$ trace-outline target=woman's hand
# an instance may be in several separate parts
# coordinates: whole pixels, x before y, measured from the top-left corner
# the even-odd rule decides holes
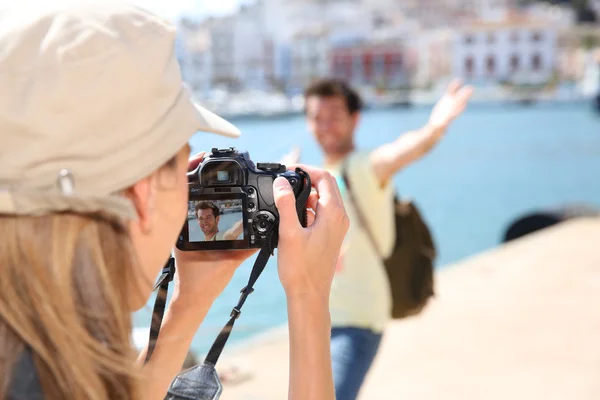
[[[179,305],[192,305],[201,303],[200,298],[211,302],[218,297],[230,281],[238,267],[251,256],[256,253],[257,249],[245,250],[190,251],[181,251],[175,248],[176,270],[174,300]],[[206,153],[202,152],[189,159],[188,171],[196,169]]]
[[[336,263],[342,242],[349,227],[349,223],[338,187],[333,177],[327,172],[311,167],[299,166],[309,174],[316,190],[309,198],[308,207],[315,212],[309,214],[308,226],[304,229],[298,221],[295,205],[295,197],[287,180],[283,178],[276,179],[273,186],[275,200],[280,216],[278,262],[279,277],[286,292],[289,330],[290,356],[288,399],[293,400],[311,399],[318,400],[329,400],[335,398],[331,364],[330,337],[329,296]]]
[[[188,305],[199,304],[199,298],[213,301],[220,295],[232,278],[238,267],[247,259],[257,252],[256,248],[249,250],[236,250],[226,251],[222,250],[194,252],[175,250],[176,268],[174,299],[180,305]]]
[[[308,226],[303,228],[298,219],[295,206],[295,197],[291,187],[285,178],[277,178],[273,183],[274,196],[280,217],[278,255],[278,266],[279,276],[288,298],[306,297],[328,299],[335,269],[336,261],[344,238],[349,226],[349,222],[339,189],[334,178],[327,172],[313,167],[296,165],[309,173],[315,190],[309,198],[308,208],[314,210],[314,214],[309,212]]]
[[[233,251],[199,251],[185,252],[175,249],[176,264],[175,289],[170,303],[165,313],[151,359],[145,364],[147,348],[140,353],[138,360],[143,366],[146,377],[143,389],[143,399],[163,399],[169,386],[173,379],[180,371],[189,349],[194,336],[217,296],[218,297],[229,282],[238,266],[246,259],[256,252],[255,250]],[[194,170],[204,157],[204,152],[189,159],[188,170]]]

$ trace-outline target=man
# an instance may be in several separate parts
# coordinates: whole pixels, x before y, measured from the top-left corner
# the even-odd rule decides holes
[[[239,237],[243,230],[242,220],[235,223],[232,228],[224,232],[219,232],[220,208],[211,202],[200,202],[195,207],[195,212],[200,228],[205,236],[204,240],[207,241],[235,240]]]
[[[389,255],[394,244],[393,189],[392,181],[395,174],[430,151],[444,135],[451,122],[463,112],[472,93],[472,88],[463,86],[458,81],[452,82],[447,91],[435,106],[426,125],[419,130],[402,134],[395,140],[370,151],[356,151],[354,139],[354,134],[359,122],[362,102],[358,94],[342,81],[326,79],[316,82],[305,90],[305,110],[308,127],[324,153],[325,166],[336,178],[342,193],[351,224],[339,257],[330,299],[330,309],[332,321],[331,349],[337,400],[350,400],[355,399],[377,352],[391,309],[391,296],[384,265],[361,226],[343,180],[341,172],[345,167],[356,201],[372,232],[380,254]],[[298,154],[297,148],[286,161],[291,164],[297,162]]]

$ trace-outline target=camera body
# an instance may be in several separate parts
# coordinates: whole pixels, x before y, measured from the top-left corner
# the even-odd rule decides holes
[[[285,166],[277,163],[253,163],[247,151],[238,151],[234,148],[222,149],[213,148],[211,153],[204,158],[195,170],[188,173],[189,198],[187,218],[176,245],[179,250],[187,251],[245,249],[262,248],[273,229],[278,229],[279,215],[273,196],[273,181],[281,175],[291,183],[296,199],[305,187],[304,177],[294,171],[288,171]],[[302,224],[306,226],[306,211],[302,210],[297,213]]]

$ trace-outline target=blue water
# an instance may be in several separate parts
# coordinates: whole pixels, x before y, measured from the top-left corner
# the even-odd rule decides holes
[[[546,104],[523,108],[509,105],[472,105],[452,126],[447,135],[429,155],[398,174],[394,181],[400,193],[415,198],[432,230],[439,249],[438,267],[443,266],[497,245],[507,224],[517,216],[525,212],[572,202],[586,203],[600,207],[600,115],[594,114],[587,103],[571,104]],[[232,146],[248,150],[254,161],[277,161],[295,144],[302,145],[302,163],[320,165],[321,154],[305,127],[303,119],[299,116],[272,120],[240,120],[235,122],[244,134],[240,139],[234,140],[203,133],[197,135],[190,141],[195,151]],[[234,342],[286,322],[285,296],[277,278],[276,265],[272,260],[255,287],[233,332],[230,342]],[[370,111],[364,114],[357,136],[357,144],[364,148],[372,148],[392,140],[405,131],[418,128],[427,120],[429,108],[419,108]],[[193,345],[194,351],[205,352],[227,320],[231,308],[237,301],[239,291],[245,284],[253,262],[253,258],[239,268],[231,283],[214,305],[196,336]],[[133,317],[137,327],[147,327],[150,320],[151,302]]]

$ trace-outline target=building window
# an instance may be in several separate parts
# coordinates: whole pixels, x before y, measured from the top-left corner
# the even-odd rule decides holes
[[[519,33],[518,31],[515,31],[511,32],[509,39],[512,43],[517,43],[519,40]]]
[[[464,69],[467,77],[472,77],[474,73],[474,59],[471,57],[467,57],[465,60],[464,65]]]
[[[496,64],[494,56],[491,55],[486,58],[486,71],[489,76],[494,75],[496,67]]]
[[[510,66],[511,72],[515,72],[518,71],[520,62],[518,55],[512,55],[510,58]]]
[[[494,33],[488,33],[487,38],[487,40],[486,38],[488,44],[494,44],[496,39]]]
[[[542,36],[541,33],[537,32],[534,32],[532,35],[532,41],[535,42],[540,42],[542,40]]]
[[[474,36],[470,34],[469,34],[465,36],[464,41],[465,44],[473,44],[474,42]]]
[[[541,56],[538,54],[534,54],[532,57],[532,68],[534,71],[538,71],[542,69],[542,63]]]

